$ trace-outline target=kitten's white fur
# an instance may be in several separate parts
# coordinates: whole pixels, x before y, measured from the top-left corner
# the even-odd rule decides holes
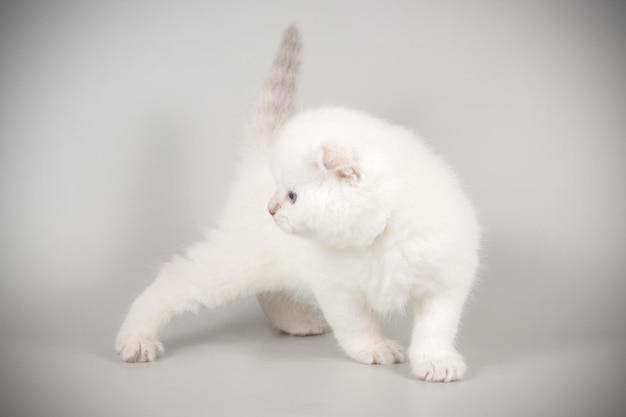
[[[462,308],[473,281],[478,263],[479,229],[474,213],[453,172],[412,133],[357,111],[338,108],[315,110],[292,118],[300,45],[298,31],[293,26],[286,30],[281,47],[254,112],[240,170],[217,228],[209,231],[206,238],[164,266],[154,282],[135,299],[115,341],[118,354],[128,362],[152,361],[164,353],[157,334],[175,315],[205,307],[212,308],[248,295],[258,295],[264,312],[276,327],[292,335],[320,334],[331,327],[344,351],[358,362],[387,364],[405,360],[402,345],[383,336],[377,315],[410,307],[415,317],[411,346],[408,352],[415,376],[428,381],[450,381],[462,378],[466,366],[453,345]],[[265,207],[273,190],[277,190],[269,203],[270,217]],[[298,193],[294,204],[289,197],[289,190]]]
[[[341,346],[351,357],[362,362],[390,363],[403,360],[402,351],[397,344],[383,337],[376,315],[411,307],[415,314],[413,338],[409,353],[414,372],[418,377],[430,380],[455,380],[463,375],[465,367],[453,344],[462,307],[472,284],[478,264],[479,228],[473,208],[450,168],[412,133],[361,112],[340,108],[326,108],[301,114],[292,119],[278,135],[271,154],[271,164],[278,190],[269,202],[269,211],[282,229],[311,243],[302,262],[301,276],[310,286]]]

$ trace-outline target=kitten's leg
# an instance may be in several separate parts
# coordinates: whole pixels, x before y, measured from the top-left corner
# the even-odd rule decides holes
[[[409,353],[412,371],[417,377],[426,381],[441,382],[448,382],[457,380],[462,378],[466,370],[465,362],[454,346],[454,342],[463,306],[467,294],[466,290],[451,294],[439,294],[423,298],[413,304],[414,318],[414,325]]]
[[[191,249],[188,253],[206,253],[211,258],[198,261],[196,256],[187,257],[177,256],[163,267],[156,279],[134,301],[118,333],[116,341],[116,349],[121,358],[128,362],[145,362],[155,360],[163,353],[163,346],[158,340],[159,331],[175,316],[188,311],[196,312],[202,306],[213,308],[239,298],[259,291],[258,281],[250,277],[250,271],[255,268],[248,268],[228,257],[228,251],[222,240],[218,244],[202,243]]]
[[[359,362],[367,364],[386,364],[399,363],[405,361],[404,348],[399,342],[385,338],[376,315],[366,304],[364,299],[358,295],[354,294],[331,292],[327,290],[322,293],[316,294],[324,315],[328,321],[341,347],[350,357]]]
[[[206,279],[200,266],[185,258],[177,256],[162,268],[155,281],[146,288],[134,301],[118,333],[116,341],[116,350],[122,359],[128,362],[145,362],[157,359],[163,352],[163,346],[157,339],[160,331],[174,316],[189,311],[197,311],[203,304],[203,298],[206,290],[203,280]]]
[[[328,331],[329,327],[320,310],[317,306],[295,299],[294,296],[286,292],[274,292],[259,294],[258,299],[264,313],[276,328],[290,335],[299,336],[317,335]]]

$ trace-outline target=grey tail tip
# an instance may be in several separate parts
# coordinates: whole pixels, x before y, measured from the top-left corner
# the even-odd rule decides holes
[[[297,25],[293,23],[286,27],[284,31],[283,36],[285,39],[299,39],[300,37],[300,31]]]

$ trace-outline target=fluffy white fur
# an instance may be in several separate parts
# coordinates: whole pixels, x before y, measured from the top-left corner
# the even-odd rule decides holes
[[[410,308],[415,318],[409,356],[415,376],[428,381],[452,381],[463,377],[466,365],[453,345],[459,319],[478,266],[479,228],[471,205],[453,172],[412,133],[361,112],[339,108],[320,109],[292,117],[300,45],[297,30],[289,27],[251,121],[250,141],[243,154],[241,168],[217,228],[209,231],[205,239],[165,265],[154,282],[134,301],[117,337],[116,348],[123,360],[130,362],[152,361],[164,353],[157,334],[175,315],[205,307],[211,309],[245,296],[258,295],[264,312],[276,327],[292,335],[320,334],[331,327],[342,349],[357,362],[387,364],[405,360],[404,347],[383,335],[377,315]]]
[[[278,187],[269,204],[269,210],[280,229],[311,243],[302,259],[301,277],[310,286],[342,348],[357,361],[368,363],[389,363],[402,361],[404,356],[398,344],[385,338],[377,321],[377,314],[412,308],[415,314],[413,340],[409,353],[414,372],[419,378],[441,381],[456,380],[464,374],[465,366],[453,343],[462,307],[473,282],[478,263],[479,229],[473,209],[453,172],[414,135],[406,130],[358,111],[340,108],[327,108],[301,114],[288,123],[278,136],[271,154],[271,167]]]

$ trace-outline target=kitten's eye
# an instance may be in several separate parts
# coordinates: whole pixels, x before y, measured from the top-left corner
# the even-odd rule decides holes
[[[291,203],[294,204],[296,201],[298,196],[296,195],[298,194],[292,191],[289,191],[288,193],[288,197]]]

